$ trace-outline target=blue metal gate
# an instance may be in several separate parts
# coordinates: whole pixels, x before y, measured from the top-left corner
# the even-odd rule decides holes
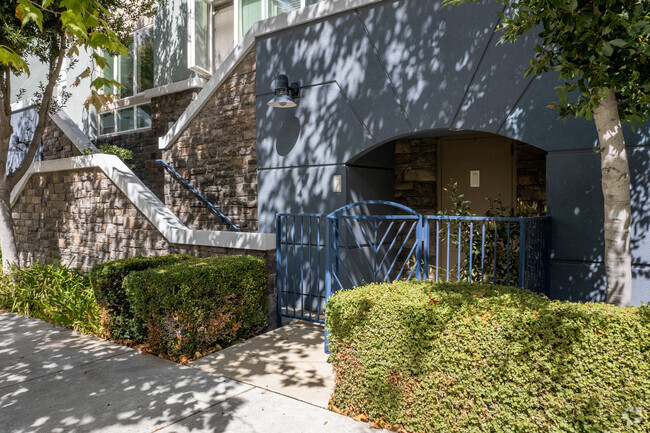
[[[416,279],[421,280],[424,274],[423,267],[423,216],[407,207],[397,203],[385,201],[365,201],[343,207],[327,215],[328,238],[326,256],[326,300],[336,290],[347,289],[371,283]]]
[[[278,214],[276,220],[277,247],[276,254],[278,326],[284,317],[323,323],[325,303],[332,293],[370,283],[414,279],[422,280],[479,282],[504,285],[516,285],[540,293],[548,294],[550,217],[506,218],[502,217],[424,216],[401,204],[385,201],[365,201],[342,207],[326,216],[322,214]]]
[[[320,214],[295,214],[288,213],[276,215],[276,264],[277,318],[279,327],[283,317],[300,319],[313,322],[324,323],[325,287],[324,275],[325,263],[325,237],[324,224],[325,216]]]

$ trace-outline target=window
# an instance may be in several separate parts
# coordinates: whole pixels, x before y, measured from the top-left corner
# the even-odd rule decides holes
[[[203,0],[188,0],[189,17],[188,40],[188,68],[202,75],[210,75],[212,71],[211,65],[212,61],[212,6]]]
[[[101,76],[118,82],[124,87],[104,86],[103,90],[105,94],[113,93],[118,94],[120,99],[136,97],[128,102],[130,106],[99,114],[99,136],[104,135],[132,131],[151,127],[151,104],[147,103],[133,106],[134,103],[143,102],[143,97],[137,95],[142,95],[145,91],[154,87],[154,55],[153,32],[151,27],[147,27],[134,32],[129,49],[129,55],[112,56],[107,50],[102,50],[102,55],[107,61],[107,66],[103,69]]]
[[[238,39],[242,38],[255,22],[295,10],[305,6],[307,0],[235,0],[237,15],[238,35]]]
[[[240,0],[241,9],[240,16],[240,38],[251,28],[254,23],[263,19],[262,8],[262,0]]]
[[[123,86],[115,89],[111,86],[104,86],[103,92],[107,94],[112,93],[119,94],[121,98],[125,98],[140,94],[146,90],[154,87],[154,82],[153,78],[154,72],[153,64],[154,60],[153,45],[153,32],[150,26],[139,30],[133,34],[132,42],[129,46],[129,55],[112,56],[107,50],[102,50],[102,56],[106,59],[108,64],[102,72],[102,77],[115,80]]]
[[[108,112],[99,114],[100,136],[103,135],[146,129],[151,127],[151,103],[123,108]]]
[[[115,132],[115,124],[114,115],[113,111],[108,113],[104,113],[100,114],[100,135],[110,134]]]
[[[301,0],[268,0],[268,17],[276,16],[280,14],[289,12],[293,10],[301,8]]]

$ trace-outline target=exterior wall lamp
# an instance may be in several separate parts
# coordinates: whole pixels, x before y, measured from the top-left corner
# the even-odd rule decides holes
[[[267,103],[270,107],[279,108],[291,108],[297,106],[295,99],[300,98],[300,82],[295,82],[290,84],[287,75],[281,74],[276,76],[275,84],[274,97]]]

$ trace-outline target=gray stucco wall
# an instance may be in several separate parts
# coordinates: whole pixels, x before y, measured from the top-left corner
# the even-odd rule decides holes
[[[90,64],[90,55],[88,52],[81,50],[76,62],[67,72],[67,91],[71,94],[65,105],[64,110],[73,121],[86,133],[93,133],[95,130],[96,116],[84,108],[84,104],[89,94],[91,78],[86,78],[80,81],[79,86],[72,86],[76,79]],[[17,76],[12,76],[12,88],[14,91],[12,97],[12,103],[17,102],[20,89],[26,89],[21,99],[27,99],[33,97],[40,84],[46,85],[47,74],[48,69],[47,65],[40,63],[35,57],[27,58],[30,70],[30,75],[24,74]]]
[[[346,163],[392,139],[414,135],[446,135],[451,127],[494,133],[534,145],[549,152],[547,164],[547,201],[554,225],[552,279],[553,297],[576,299],[602,299],[602,198],[598,155],[591,150],[597,139],[594,124],[581,119],[562,122],[555,111],[545,107],[554,101],[557,77],[551,74],[538,78],[522,78],[537,40],[533,33],[514,44],[497,44],[498,36],[494,34],[501,6],[491,2],[443,8],[438,0],[402,0],[381,2],[257,39],[257,104],[260,231],[273,232],[274,213],[292,211],[328,212],[358,196],[390,196],[389,182],[368,182],[362,170],[345,170]],[[650,242],[644,238],[650,213],[646,200],[646,174],[650,159],[649,145],[650,125],[627,133],[634,179],[633,208],[634,301],[650,300]],[[300,81],[303,89],[296,109],[269,109],[274,76],[285,72],[291,81]],[[331,193],[331,175],[341,174],[346,195]]]

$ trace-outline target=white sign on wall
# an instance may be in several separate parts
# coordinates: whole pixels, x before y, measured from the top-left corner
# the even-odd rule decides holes
[[[476,187],[476,188],[480,187],[480,170],[470,170],[470,187]]]

